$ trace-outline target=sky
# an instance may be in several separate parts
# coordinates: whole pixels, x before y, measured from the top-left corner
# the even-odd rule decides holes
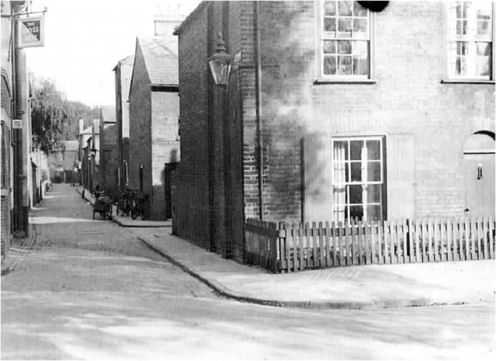
[[[68,99],[82,102],[90,106],[115,104],[115,82],[113,69],[119,60],[134,53],[136,36],[153,36],[154,22],[154,13],[166,11],[173,4],[181,3],[181,12],[187,15],[196,7],[199,1],[191,0],[182,1],[146,0],[32,0],[31,11],[39,11],[48,8],[45,17],[45,47],[26,49],[28,67],[36,76],[52,80],[60,91],[66,94]]]

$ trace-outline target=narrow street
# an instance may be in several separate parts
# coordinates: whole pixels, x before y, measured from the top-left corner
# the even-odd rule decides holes
[[[154,230],[122,228],[112,222],[92,219],[92,208],[72,186],[56,184],[33,213],[31,221],[37,238],[31,250],[13,246],[11,256],[15,258],[14,269],[2,277],[2,296],[1,359],[281,359],[416,359],[421,358],[478,359],[494,357],[494,305],[490,304],[365,310],[315,310],[278,308],[242,303],[217,297],[209,288],[149,249],[136,238],[137,234]]]

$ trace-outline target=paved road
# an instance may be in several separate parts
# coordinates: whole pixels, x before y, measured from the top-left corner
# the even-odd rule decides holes
[[[489,304],[418,308],[363,310],[308,310],[277,308],[241,303],[216,297],[206,286],[187,275],[139,242],[133,232],[154,232],[148,229],[128,230],[107,221],[93,221],[91,208],[74,189],[64,185],[57,185],[34,213],[32,221],[37,237],[33,249],[29,251],[19,246],[11,252],[15,259],[13,271],[2,277],[2,300],[1,359],[307,359],[397,359],[442,358],[477,359],[494,357],[494,306]]]

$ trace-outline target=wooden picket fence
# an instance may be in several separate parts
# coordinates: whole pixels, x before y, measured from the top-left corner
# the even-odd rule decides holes
[[[250,263],[257,264],[274,272],[294,272],[310,269],[356,265],[435,262],[468,260],[495,259],[495,221],[489,217],[478,219],[439,219],[374,222],[291,224],[278,224],[251,220],[247,221],[246,239],[247,251],[250,255]]]
[[[280,265],[278,253],[278,247],[279,233],[275,223],[260,221],[256,219],[248,219],[245,225],[245,263],[258,265],[274,272],[280,272]]]

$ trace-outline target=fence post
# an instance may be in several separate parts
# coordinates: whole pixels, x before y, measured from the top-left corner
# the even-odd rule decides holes
[[[495,238],[494,231],[494,223],[492,217],[489,217],[488,233],[489,243],[489,248],[490,258],[493,259],[494,257],[494,243],[493,243]]]

